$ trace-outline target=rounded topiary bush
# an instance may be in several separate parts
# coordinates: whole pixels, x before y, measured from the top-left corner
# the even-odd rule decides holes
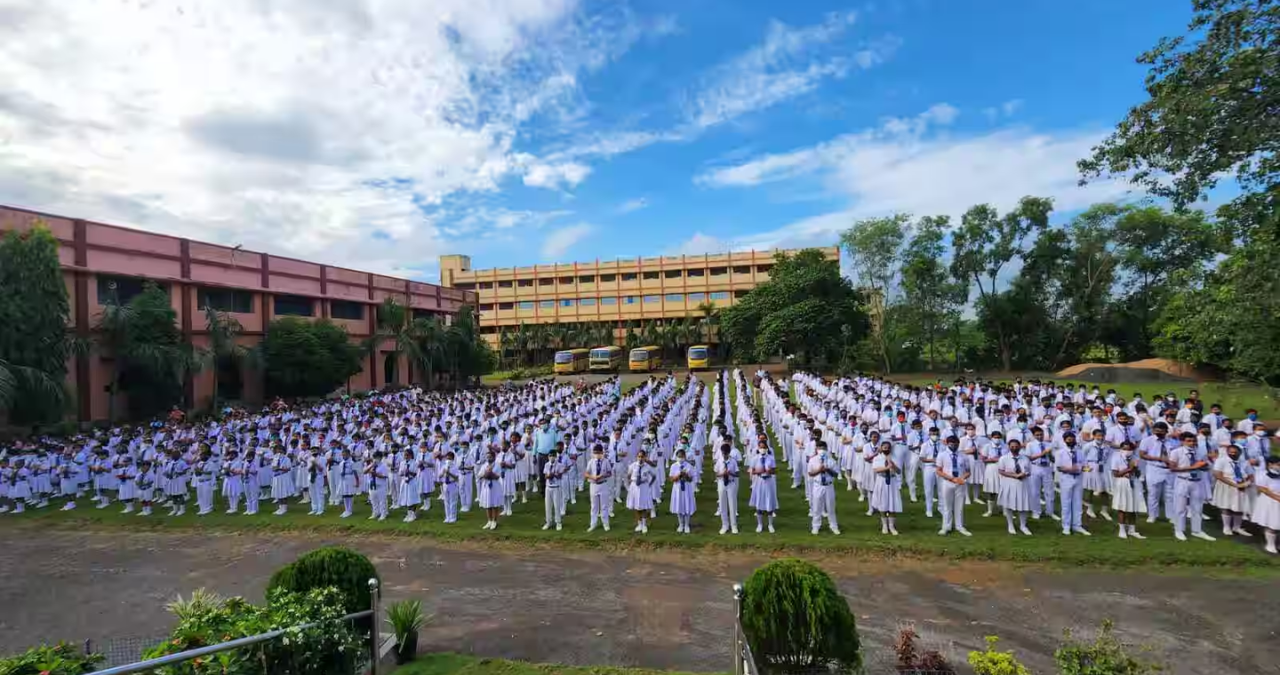
[[[862,664],[859,638],[854,617],[830,576],[817,566],[799,559],[783,559],[761,566],[745,582],[743,591],[741,625],[759,668],[769,672],[792,672],[824,670],[835,672],[858,672]]]
[[[305,593],[313,589],[329,587],[336,588],[343,596],[346,612],[351,613],[372,609],[368,581],[372,578],[379,578],[375,567],[366,556],[345,547],[324,547],[304,554],[295,561],[279,569],[271,578],[268,585],[268,594],[277,589],[300,593]]]

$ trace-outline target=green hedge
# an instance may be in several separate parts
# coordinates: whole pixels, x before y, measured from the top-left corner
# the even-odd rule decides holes
[[[854,617],[831,577],[812,563],[796,559],[783,559],[763,565],[745,581],[741,623],[758,665],[766,672],[776,673],[825,671],[842,673],[859,672],[862,664],[859,638]]]
[[[376,568],[366,556],[345,547],[325,547],[304,554],[295,561],[279,569],[271,578],[268,585],[268,591],[283,590],[298,593],[305,593],[317,588],[334,587],[343,595],[346,614],[371,609],[368,581],[372,578],[379,578]]]

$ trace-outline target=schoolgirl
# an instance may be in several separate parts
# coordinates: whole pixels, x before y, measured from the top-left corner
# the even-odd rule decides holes
[[[1029,480],[1032,470],[1030,460],[1022,456],[1022,444],[1016,440],[1011,440],[1008,446],[1009,453],[1001,458],[997,464],[1000,480],[1000,486],[997,500],[1005,515],[1009,534],[1015,535],[1019,532],[1028,536],[1032,534],[1027,525],[1028,516],[1032,509],[1032,494]],[[1014,517],[1016,513],[1019,527],[1015,530]]]
[[[873,460],[871,470],[876,478],[871,497],[871,507],[881,515],[882,534],[897,536],[896,523],[896,514],[902,513],[902,469],[894,459],[894,443],[885,441],[880,444],[879,453]]]

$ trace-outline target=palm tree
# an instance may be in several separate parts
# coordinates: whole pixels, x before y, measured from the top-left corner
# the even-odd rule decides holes
[[[507,370],[507,354],[515,349],[516,335],[510,331],[500,328],[499,331],[499,369],[503,370]]]
[[[361,341],[361,348],[369,354],[370,367],[375,373],[378,366],[377,359],[386,344],[390,341],[390,349],[387,350],[398,365],[401,355],[408,355],[411,362],[420,362],[422,357],[417,338],[418,323],[426,319],[410,321],[410,311],[393,298],[387,298],[377,307],[376,322],[377,326],[373,334]]]
[[[531,356],[530,365],[534,364],[541,361],[542,351],[548,348],[551,343],[551,338],[550,325],[543,323],[531,324],[529,331],[529,351]]]
[[[207,348],[202,349],[197,352],[198,357],[204,366],[210,368],[213,384],[213,393],[210,406],[212,411],[220,411],[220,365],[227,363],[234,364],[237,368],[250,350],[237,343],[237,339],[244,329],[238,320],[225,313],[218,311],[211,306],[205,306],[205,314],[209,344]]]
[[[155,326],[152,322],[155,318],[139,310],[138,301],[164,302],[167,306],[168,296],[154,286],[150,287],[129,304],[122,304],[114,297],[108,299],[95,326],[94,341],[100,352],[111,357],[112,373],[108,388],[108,420],[113,423],[117,420],[116,403],[128,371],[136,368],[148,373],[161,381],[179,382],[185,374],[198,366],[189,344],[155,340],[150,333]],[[153,288],[159,294],[157,298],[146,298]]]
[[[0,358],[0,411],[8,408],[21,390],[38,391],[41,396],[49,396],[51,401],[62,392],[62,385],[46,373],[37,369],[18,365]]]
[[[640,336],[636,333],[634,321],[626,320],[624,339],[624,348],[629,350],[639,346]]]
[[[703,315],[700,323],[702,330],[702,341],[706,344],[711,345],[713,334],[713,328],[716,322],[718,311],[715,303],[711,301],[706,301],[698,305],[696,309]]]
[[[445,360],[445,353],[447,338],[446,332],[437,317],[428,317],[415,320],[412,324],[412,334],[416,352],[413,358],[425,375],[425,387],[429,390],[433,385],[433,374],[437,365]]]

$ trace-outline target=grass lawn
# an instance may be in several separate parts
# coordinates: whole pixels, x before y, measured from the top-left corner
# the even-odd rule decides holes
[[[1003,516],[981,517],[985,507],[974,504],[966,509],[966,525],[974,537],[938,536],[939,518],[925,518],[923,501],[912,505],[903,491],[906,511],[898,517],[899,537],[880,535],[878,517],[866,517],[866,505],[857,501],[857,493],[839,490],[836,499],[842,534],[810,535],[807,505],[800,490],[790,488],[790,474],[781,466],[777,534],[755,533],[755,518],[748,506],[749,490],[745,480],[739,495],[740,535],[719,535],[720,521],[715,515],[715,487],[707,480],[698,493],[693,535],[676,534],[674,518],[662,507],[647,536],[635,533],[633,515],[617,505],[612,531],[587,533],[589,507],[585,491],[575,506],[569,506],[562,531],[542,530],[544,510],[541,495],[529,493],[529,504],[516,503],[514,516],[503,518],[495,531],[481,530],[486,518],[478,508],[462,514],[457,524],[443,524],[443,507],[438,501],[414,523],[402,523],[402,513],[393,511],[386,522],[367,520],[371,508],[358,502],[352,519],[340,519],[340,508],[328,507],[324,516],[309,516],[305,505],[291,504],[287,516],[273,517],[269,503],[263,502],[259,516],[226,515],[220,498],[214,514],[200,518],[190,512],[181,518],[166,517],[162,507],[150,518],[119,514],[119,504],[100,511],[84,500],[75,511],[61,512],[55,504],[38,512],[0,516],[0,523],[28,522],[36,526],[84,526],[129,528],[242,530],[423,536],[442,541],[503,541],[548,546],[626,550],[634,547],[734,549],[802,554],[806,552],[1001,560],[1076,566],[1136,567],[1153,565],[1223,567],[1246,571],[1280,572],[1280,558],[1261,551],[1260,538],[1177,542],[1168,523],[1138,525],[1146,541],[1118,540],[1114,523],[1085,520],[1094,537],[1063,537],[1054,520],[1029,521],[1033,537],[1008,535]],[[1221,530],[1215,522],[1206,522],[1206,531],[1216,535]]]
[[[448,653],[422,654],[414,661],[394,669],[395,675],[681,675],[676,671],[670,671],[650,669],[594,666],[586,667],[528,663],[528,662],[486,658]]]

